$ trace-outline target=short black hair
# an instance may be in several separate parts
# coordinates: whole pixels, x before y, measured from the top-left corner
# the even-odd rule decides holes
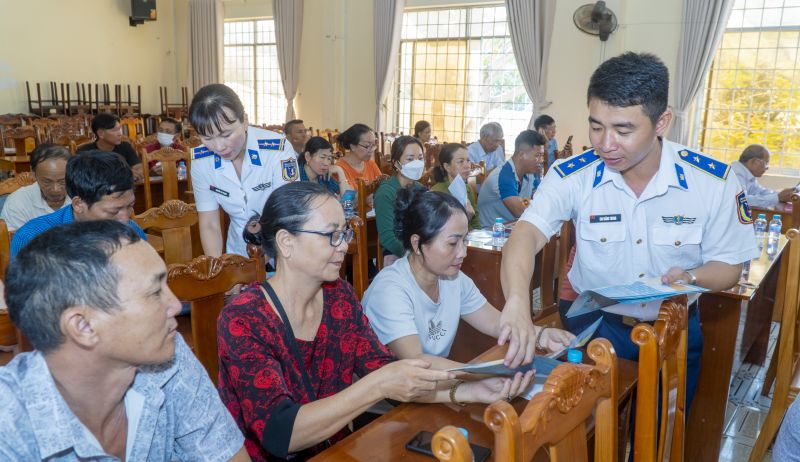
[[[449,177],[443,165],[451,163],[453,156],[458,150],[467,148],[463,144],[459,143],[445,143],[442,147],[437,158],[437,164],[433,167],[432,172],[434,181],[438,183],[444,181]]]
[[[98,135],[98,131],[102,129],[106,130],[113,129],[120,119],[117,115],[109,113],[99,113],[92,119],[91,128],[96,137]]]
[[[373,131],[370,127],[364,124],[356,123],[343,132],[338,135],[337,141],[342,151],[350,150],[352,145],[356,145],[360,142],[360,137],[365,134]]]
[[[649,53],[640,53],[628,52],[603,62],[595,71],[591,77],[587,93],[587,105],[594,97],[611,106],[620,108],[641,105],[645,113],[654,125],[667,108],[669,84],[669,71],[662,61],[654,55]]]
[[[66,147],[53,143],[43,143],[36,147],[30,154],[30,161],[31,171],[35,172],[37,165],[44,161],[54,159],[61,159],[68,161],[72,155]]]
[[[396,138],[393,142],[391,146],[390,157],[392,164],[395,162],[399,162],[405,150],[409,145],[414,144],[418,145],[422,150],[423,154],[426,150],[419,139],[411,136],[403,135]]]
[[[431,126],[430,122],[429,122],[425,120],[421,120],[417,122],[416,122],[414,126],[414,132],[413,136],[416,138],[419,138],[421,132],[428,128],[432,127]]]
[[[176,134],[182,134],[182,123],[177,120],[171,117],[165,117],[161,119],[161,122],[165,122],[173,124],[175,128]]]
[[[550,115],[543,114],[539,116],[534,120],[534,129],[537,130],[541,128],[555,123],[555,121]]]
[[[66,170],[66,191],[70,198],[78,197],[90,207],[95,203],[101,201],[105,196],[134,189],[134,183],[132,171],[122,156],[116,153],[97,150],[79,152],[68,160]]]
[[[412,184],[398,190],[394,208],[394,231],[397,238],[401,241],[404,248],[408,251],[413,251],[411,237],[415,234],[419,236],[418,245],[421,253],[422,246],[435,238],[453,214],[460,212],[467,216],[466,209],[456,198],[449,194],[436,191],[430,191],[420,185]]]
[[[291,129],[293,127],[296,125],[303,125],[305,121],[298,119],[294,119],[289,121],[284,124],[284,133],[288,133]]]
[[[272,258],[278,258],[275,239],[278,231],[285,230],[295,235],[298,230],[302,229],[308,220],[311,210],[311,204],[317,197],[327,197],[332,198],[338,202],[336,195],[330,192],[326,187],[315,182],[298,181],[282,185],[271,193],[263,209],[259,223],[261,227],[261,241],[264,254]]]
[[[244,121],[244,108],[237,94],[228,86],[221,84],[211,84],[203,87],[193,96],[189,109],[189,120],[199,135],[210,136],[214,131],[221,132],[224,124],[231,124]],[[225,109],[229,110],[234,118],[225,113]]]
[[[10,262],[6,273],[5,286],[5,298],[11,319],[32,343],[33,347],[42,352],[52,351],[64,342],[64,335],[60,327],[61,314],[68,308],[82,305],[108,312],[119,307],[120,303],[117,292],[120,273],[111,262],[112,257],[122,246],[138,242],[141,238],[130,226],[111,220],[75,222],[64,226],[52,228],[32,239]]]
[[[521,132],[517,137],[515,141],[515,153],[520,150],[524,146],[528,146],[530,147],[547,145],[547,141],[543,135],[536,131],[528,129]]]
[[[302,153],[299,154],[297,159],[300,166],[304,166],[307,161],[305,157],[305,153],[312,155],[312,156],[320,150],[324,149],[328,149],[332,150],[332,146],[325,138],[318,136],[314,136],[307,141]]]

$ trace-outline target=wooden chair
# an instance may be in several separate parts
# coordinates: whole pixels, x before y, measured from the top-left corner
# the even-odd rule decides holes
[[[433,454],[439,461],[458,462],[469,462],[473,461],[473,454],[467,440],[458,428],[449,425],[444,427],[434,434],[431,445]]]
[[[364,237],[367,247],[366,259],[376,258],[376,266],[379,271],[383,268],[383,259],[382,250],[377,232],[377,228],[374,236],[370,236],[369,229],[370,228],[367,216],[368,209],[367,202],[367,197],[375,193],[383,180],[388,177],[382,176],[369,183],[366,183],[360,179],[356,181],[356,187],[358,206],[357,214],[365,224],[364,233]],[[373,217],[372,222],[376,222]]]
[[[355,216],[349,220],[349,225],[354,231],[354,238],[349,245],[347,253],[349,262],[352,269],[352,284],[357,297],[360,301],[369,284],[368,273],[368,258],[367,254],[368,250],[366,239],[366,222],[359,217]],[[347,268],[343,265],[341,271],[342,275],[346,274]]]
[[[189,264],[176,264],[168,266],[168,284],[173,293],[181,300],[191,302],[191,319],[192,341],[194,353],[206,369],[215,384],[218,379],[218,363],[217,318],[224,305],[225,293],[237,284],[247,284],[260,280],[264,271],[263,261],[259,254],[249,258],[234,254],[225,254],[219,257],[201,256],[194,259]]]
[[[123,134],[127,136],[133,141],[145,136],[145,131],[144,122],[141,117],[125,117],[120,120],[120,124],[123,129]]]
[[[777,355],[775,386],[773,396],[770,407],[750,455],[750,462],[761,461],[769,446],[774,439],[786,411],[800,392],[800,368],[796,359],[796,343],[798,339],[798,309],[800,302],[798,291],[800,284],[800,230],[792,228],[786,234],[789,248],[785,291],[783,297],[783,307],[777,349],[773,355]],[[785,249],[783,255],[787,254]]]
[[[650,462],[668,460],[677,462],[683,460],[686,411],[686,395],[687,331],[688,309],[686,296],[664,300],[661,304],[658,317],[654,324],[644,323],[636,325],[631,333],[631,340],[640,347],[639,358],[633,455],[634,462]],[[661,415],[659,420],[659,391]]]
[[[17,156],[23,156],[34,150],[37,145],[36,131],[31,126],[26,126],[8,130],[5,134],[6,139],[11,139]]]
[[[162,183],[164,200],[165,202],[172,199],[180,199],[179,193],[176,163],[181,160],[185,161],[187,173],[187,184],[188,190],[192,189],[190,176],[191,156],[188,151],[183,151],[167,147],[148,153],[142,148],[139,152],[142,160],[144,179],[144,184],[145,204],[148,209],[154,207],[152,196],[149,163],[153,161],[160,161],[162,168]]]
[[[164,249],[164,260],[167,265],[178,263],[187,263],[193,259],[192,247],[191,228],[199,222],[195,204],[188,204],[179,200],[169,200],[156,208],[152,208],[132,219],[145,231],[152,229],[160,230]]]
[[[551,462],[575,462],[588,460],[587,435],[587,421],[594,414],[594,460],[609,462],[617,459],[617,430],[618,426],[617,395],[617,359],[613,348],[608,340],[600,338],[592,341],[587,348],[588,354],[595,362],[595,366],[565,363],[555,368],[547,379],[543,390],[532,398],[520,416],[507,401],[496,401],[485,410],[484,423],[495,433],[494,456],[495,461],[524,462],[532,460],[539,449],[544,447],[548,450]]]
[[[21,335],[11,321],[6,309],[0,309],[0,350],[9,350],[15,345],[19,344],[18,338]],[[10,260],[10,234],[4,220],[0,220],[0,280],[4,280],[6,269]]]
[[[36,182],[34,174],[30,172],[24,172],[16,174],[16,176],[0,182],[0,196],[10,194],[22,187],[30,185]]]

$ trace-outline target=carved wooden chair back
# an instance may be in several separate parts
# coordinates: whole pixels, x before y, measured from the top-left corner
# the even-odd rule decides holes
[[[587,433],[587,421],[594,414],[594,458],[599,461],[611,461],[617,459],[617,430],[618,426],[617,395],[617,357],[608,339],[599,338],[592,341],[587,348],[588,354],[595,362],[595,366],[566,363],[555,368],[547,379],[543,390],[534,396],[520,416],[507,401],[498,401],[489,406],[484,413],[484,423],[495,433],[494,458],[499,461],[520,462],[530,462],[541,447],[547,448],[552,462],[576,462],[588,460]]]
[[[38,143],[36,132],[33,127],[25,126],[9,130],[5,134],[5,138],[12,140],[15,151],[17,156],[23,156],[34,150]]]
[[[192,190],[190,174],[191,156],[188,151],[183,151],[168,147],[157,150],[149,153],[142,147],[139,151],[142,161],[144,177],[144,184],[145,204],[148,209],[158,205],[153,203],[149,163],[153,161],[160,161],[162,170],[162,179],[163,197],[165,202],[174,199],[180,199],[179,192],[179,181],[177,175],[177,162],[183,160],[186,166],[187,180],[187,189]]]
[[[431,445],[434,456],[440,461],[447,462],[471,462],[474,460],[472,451],[467,440],[460,430],[452,425],[447,425],[434,434]]]
[[[206,369],[215,384],[218,379],[218,363],[217,318],[224,305],[225,293],[238,284],[247,284],[257,281],[260,273],[263,272],[263,261],[259,255],[248,258],[234,254],[225,254],[219,257],[199,256],[187,264],[176,264],[168,266],[168,284],[173,293],[181,300],[191,302],[191,327],[194,353]]]
[[[631,332],[631,340],[639,346],[639,359],[633,451],[633,459],[637,462],[649,462],[666,460],[678,462],[683,460],[686,412],[685,400],[686,396],[687,332],[688,309],[686,295],[665,300],[661,303],[658,318],[653,324],[643,323],[636,325]],[[661,410],[659,420],[659,406]]]
[[[10,194],[14,192],[22,187],[30,185],[36,182],[36,178],[32,172],[22,172],[13,177],[0,182],[0,196]]]
[[[364,237],[367,247],[366,259],[376,257],[376,265],[378,270],[382,269],[383,265],[383,259],[382,250],[377,232],[377,227],[371,226],[366,213],[369,211],[367,198],[375,193],[382,182],[389,177],[382,176],[368,183],[360,179],[356,181],[356,188],[358,205],[357,214],[365,224],[364,231]],[[369,231],[370,227],[375,229],[374,236]],[[375,223],[374,217],[370,222]]]
[[[195,204],[188,204],[179,200],[169,200],[157,207],[149,209],[143,213],[134,217],[133,220],[145,231],[153,229],[160,230],[164,249],[164,260],[167,265],[178,263],[186,263],[192,260],[192,248],[191,227],[198,223],[198,216]]]
[[[352,272],[352,284],[357,297],[360,301],[369,283],[368,276],[368,264],[366,234],[366,222],[359,217],[355,216],[349,220],[349,225],[354,232],[354,237],[348,247],[347,253],[349,257],[344,260],[349,263]],[[344,264],[340,272],[343,278],[347,271],[347,268]]]

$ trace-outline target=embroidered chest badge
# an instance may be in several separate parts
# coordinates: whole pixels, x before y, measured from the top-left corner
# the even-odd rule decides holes
[[[287,159],[281,161],[281,165],[282,177],[285,181],[294,181],[298,179],[298,169],[296,159]]]
[[[687,217],[683,215],[677,215],[670,217],[666,216],[662,216],[663,223],[670,224],[680,225],[687,224],[692,224],[696,221],[696,217]]]

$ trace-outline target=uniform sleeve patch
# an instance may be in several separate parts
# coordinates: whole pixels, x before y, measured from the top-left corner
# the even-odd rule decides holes
[[[680,160],[701,171],[721,180],[725,180],[730,169],[729,165],[712,158],[685,149],[678,152]]]
[[[201,145],[192,149],[192,160],[195,160],[213,155],[214,153],[205,146]]]
[[[283,151],[284,148],[285,138],[275,138],[273,139],[269,139],[257,140],[258,145],[259,149],[271,151]]]
[[[287,159],[281,161],[281,166],[282,176],[283,180],[288,181],[296,181],[298,178],[298,168],[297,164],[296,159]]]
[[[752,224],[753,222],[752,212],[747,201],[746,196],[743,189],[739,194],[736,195],[737,211],[737,215],[740,223],[745,224]]]
[[[584,169],[601,159],[595,153],[593,149],[585,152],[577,156],[568,159],[553,166],[553,169],[558,173],[560,177],[565,178]]]

